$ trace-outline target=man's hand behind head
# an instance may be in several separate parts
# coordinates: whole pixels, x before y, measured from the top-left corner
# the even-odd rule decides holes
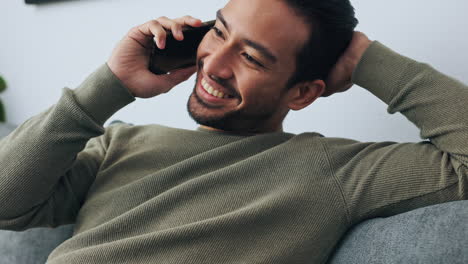
[[[361,32],[355,31],[351,43],[339,59],[331,71],[326,82],[326,90],[322,96],[322,97],[326,97],[331,95],[335,93],[343,92],[349,89],[353,84],[351,81],[352,74],[357,65],[365,52],[372,42],[365,34]]]

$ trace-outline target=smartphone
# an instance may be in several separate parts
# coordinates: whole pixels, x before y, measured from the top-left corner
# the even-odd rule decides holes
[[[152,41],[149,65],[149,70],[156,74],[165,74],[175,69],[183,68],[195,65],[196,63],[196,53],[199,45],[205,35],[215,24],[215,20],[205,22],[199,27],[184,27],[183,32],[184,38],[181,42],[175,39],[170,31],[168,31],[165,48],[161,49],[158,48],[154,40]]]

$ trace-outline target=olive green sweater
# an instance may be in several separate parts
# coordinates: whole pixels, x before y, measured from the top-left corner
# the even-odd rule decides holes
[[[368,218],[393,215],[420,207],[454,200],[467,199],[468,171],[468,87],[428,66],[399,55],[375,41],[364,55],[353,75],[353,82],[369,91],[388,104],[388,113],[401,112],[421,130],[421,137],[429,140],[418,143],[362,142],[339,138],[328,138],[316,133],[291,134],[282,132],[243,136],[199,129],[195,131],[152,125],[140,126],[114,125],[104,129],[103,124],[114,113],[135,99],[104,64],[75,90],[64,88],[62,98],[48,110],[28,120],[0,143],[0,228],[18,230],[41,226],[57,226],[75,222],[74,236],[54,250],[48,260],[48,264],[103,263],[286,263],[324,263],[348,228]]]

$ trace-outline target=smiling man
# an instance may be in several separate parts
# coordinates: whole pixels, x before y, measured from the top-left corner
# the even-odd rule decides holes
[[[205,126],[223,130],[242,132],[270,132],[282,130],[282,122],[288,112],[292,94],[295,90],[288,90],[288,81],[296,70],[297,55],[307,42],[309,34],[309,27],[302,17],[296,15],[295,10],[288,7],[287,2],[273,1],[266,8],[264,1],[241,1],[230,1],[223,10],[217,11],[217,20],[212,33],[207,36],[200,45],[198,52],[198,62],[199,68],[195,90],[190,98],[188,106],[189,112],[194,120]],[[220,98],[211,94],[210,89],[217,93],[231,95],[227,98]],[[323,91],[324,85],[322,80],[318,87],[313,87],[317,94]]]
[[[38,226],[56,226],[75,223],[74,235],[53,251],[48,260],[49,264],[72,263],[325,263],[347,229],[368,218],[393,215],[424,206],[455,200],[467,199],[468,181],[468,87],[428,66],[398,54],[376,41],[372,42],[362,33],[354,31],[357,21],[352,7],[347,0],[298,1],[290,0],[233,0],[217,12],[217,22],[204,38],[197,51],[197,66],[178,70],[166,75],[155,75],[147,70],[149,45],[154,39],[160,48],[165,48],[166,30],[171,30],[178,41],[183,41],[182,26],[200,26],[201,21],[188,16],[172,20],[162,17],[131,29],[114,50],[109,60],[75,90],[66,88],[61,99],[46,111],[30,119],[0,143],[0,228],[20,230]],[[283,131],[282,122],[289,111],[303,109],[320,97],[348,90],[354,84],[361,86],[388,104],[389,113],[400,112],[421,129],[421,136],[429,140],[418,143],[362,142],[339,138],[329,138],[314,132],[292,134]],[[194,131],[155,125],[140,126],[116,125],[104,129],[103,123],[120,109],[138,98],[150,98],[169,91],[196,72],[197,80],[187,104],[188,112],[201,127]]]

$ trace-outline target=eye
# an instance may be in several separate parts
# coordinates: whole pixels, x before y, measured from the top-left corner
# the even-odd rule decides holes
[[[223,38],[223,34],[221,30],[214,26],[212,28],[215,34],[219,37]]]
[[[263,65],[255,59],[255,58],[248,54],[246,53],[241,54],[245,57],[245,59],[251,63],[252,63],[258,66],[263,67]]]

